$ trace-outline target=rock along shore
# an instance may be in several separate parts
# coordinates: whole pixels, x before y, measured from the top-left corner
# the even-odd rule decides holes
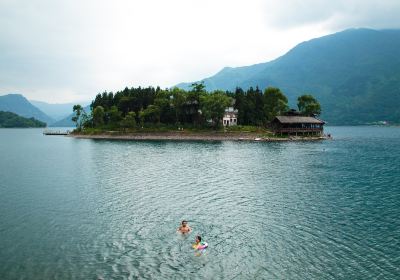
[[[194,133],[188,132],[151,132],[145,133],[141,132],[135,133],[129,133],[123,134],[109,132],[111,133],[91,134],[81,134],[75,133],[68,135],[71,137],[83,139],[115,140],[156,140],[160,141],[164,140],[179,141],[250,141],[273,142],[300,141],[317,141],[331,138],[325,137],[301,137],[297,136],[283,137],[271,137],[263,136],[257,133],[246,133],[242,132],[238,133],[234,132],[198,132]]]

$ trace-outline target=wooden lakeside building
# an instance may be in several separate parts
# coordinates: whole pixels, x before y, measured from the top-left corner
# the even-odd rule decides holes
[[[297,112],[290,111],[288,115],[280,116],[276,116],[271,123],[271,128],[275,134],[286,135],[293,135],[298,136],[305,135],[309,136],[312,135],[319,136],[323,136],[323,127],[325,122],[319,119],[314,116],[302,116]]]

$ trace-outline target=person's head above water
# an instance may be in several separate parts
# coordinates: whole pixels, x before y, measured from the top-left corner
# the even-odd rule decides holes
[[[201,242],[202,238],[201,240],[201,236],[197,235],[195,240],[197,244],[198,243]]]
[[[187,226],[187,221],[185,220],[184,219],[181,223],[182,226],[185,227]]]

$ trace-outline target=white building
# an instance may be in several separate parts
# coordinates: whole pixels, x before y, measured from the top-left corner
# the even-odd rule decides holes
[[[233,126],[237,125],[238,110],[236,110],[232,107],[229,107],[225,109],[225,112],[223,118],[223,125],[226,126]]]

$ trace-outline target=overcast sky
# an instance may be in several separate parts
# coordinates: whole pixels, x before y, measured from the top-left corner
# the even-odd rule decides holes
[[[169,87],[181,82],[194,81],[213,75],[226,66],[243,66],[272,60],[282,55],[298,43],[348,28],[365,27],[377,29],[390,28],[400,28],[400,0],[339,0],[331,1],[303,0],[236,0],[115,0],[111,1],[93,0],[0,0],[0,95],[11,93],[20,93],[31,99],[55,103],[91,100],[98,92],[119,90],[127,86],[154,86]]]

